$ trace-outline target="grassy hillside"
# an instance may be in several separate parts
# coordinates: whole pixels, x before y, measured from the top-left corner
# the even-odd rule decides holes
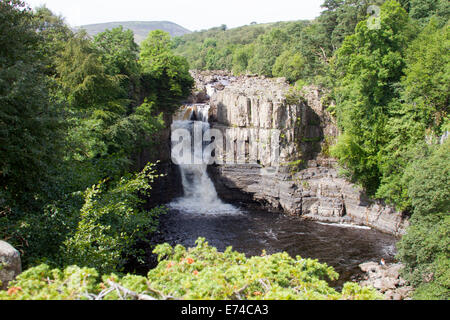
[[[150,31],[159,29],[168,32],[173,36],[182,36],[192,32],[181,26],[171,22],[165,21],[132,21],[130,22],[116,22],[86,25],[75,28],[78,29],[84,28],[91,36],[93,36],[108,29],[111,29],[117,27],[122,26],[126,29],[131,29],[134,33],[136,42],[139,43],[145,39]]]

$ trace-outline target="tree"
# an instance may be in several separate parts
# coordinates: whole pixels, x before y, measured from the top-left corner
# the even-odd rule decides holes
[[[41,38],[39,45],[40,54],[45,58],[46,69],[47,73],[50,77],[56,75],[56,67],[55,63],[57,58],[64,49],[66,43],[73,37],[73,33],[69,27],[66,24],[63,17],[53,14],[47,7],[43,6],[35,9],[33,13],[33,22],[38,34]]]
[[[66,96],[70,107],[77,109],[84,109],[101,106],[106,108],[109,102],[120,97],[121,93],[119,82],[119,77],[107,75],[106,67],[101,63],[101,57],[100,53],[92,44],[85,32],[80,32],[66,44],[65,49],[57,60],[57,69],[58,75],[57,79],[62,89],[62,93]]]
[[[414,212],[411,221],[411,225],[399,244],[399,258],[406,265],[405,276],[416,288],[415,299],[431,299],[448,300],[450,289],[449,281],[450,273],[450,253],[449,246],[450,218],[449,214],[450,210],[450,140],[447,140],[442,146],[432,146],[430,156],[417,161],[410,165],[405,174],[408,181],[408,193],[412,201]]]
[[[240,74],[245,73],[248,69],[248,65],[250,60],[254,53],[254,46],[255,45],[251,44],[249,45],[243,46],[236,49],[233,55],[233,64],[232,71],[236,74]]]
[[[172,46],[172,41],[169,33],[165,32],[161,30],[155,30],[150,32],[148,36],[141,44],[141,50],[140,57],[143,68],[149,70],[154,62],[156,62],[158,57],[164,54],[171,52]]]
[[[396,205],[398,209],[412,211],[412,206],[404,176],[404,171],[408,165],[416,159],[417,155],[422,153],[416,147],[426,140],[426,136],[441,136],[445,131],[444,126],[448,118],[448,111],[450,83],[448,78],[450,65],[447,52],[450,48],[449,33],[449,28],[438,29],[434,19],[410,45],[406,53],[406,62],[405,75],[402,79],[400,98],[395,105],[395,111],[391,112],[390,119],[386,125],[385,132],[388,142],[380,149],[380,169],[382,176],[381,185],[377,193],[377,197],[384,198]]]
[[[305,61],[303,68],[302,77],[303,79],[313,81],[314,77],[325,74],[329,61],[333,54],[330,43],[330,38],[328,38],[323,28],[322,24],[315,20],[302,30],[299,40],[293,43],[293,47],[296,52],[299,52]]]
[[[145,200],[144,196],[150,196],[151,186],[155,179],[159,178],[152,164],[148,164],[142,172],[133,175],[129,174],[113,182],[102,181],[98,184],[86,190],[85,195],[85,202],[80,212],[80,219],[76,228],[72,234],[64,243],[65,250],[67,250],[64,261],[66,265],[76,265],[95,268],[104,273],[109,272],[122,271],[129,257],[142,257],[142,253],[133,246],[139,241],[143,242],[150,246],[150,242],[146,236],[155,231],[158,225],[158,216],[166,211],[162,207],[149,210],[144,209]]]
[[[53,104],[49,100],[47,85],[47,80],[43,74],[44,69],[43,58],[40,54],[39,48],[41,38],[35,33],[32,14],[22,1],[1,1],[0,6],[0,101],[1,108],[0,113],[0,191],[4,200],[32,202],[33,194],[41,191],[49,180],[48,171],[50,164],[58,159],[60,143],[60,115]]]
[[[448,54],[450,47],[450,25],[439,28],[438,20],[433,18],[410,46],[407,53],[407,67],[405,71],[405,78],[403,79],[404,95],[404,100],[409,103],[413,103],[424,106],[430,110],[427,119],[421,119],[421,121],[426,121],[427,125],[437,127],[441,125],[448,111],[448,107],[450,102],[450,58]]]
[[[411,18],[419,22],[423,26],[427,24],[433,16],[440,27],[447,23],[450,16],[450,3],[445,0],[409,0],[409,11]]]
[[[268,76],[272,76],[272,69],[278,56],[280,56],[284,50],[285,44],[288,40],[288,36],[282,29],[276,28],[268,32],[267,34],[261,35],[255,43],[255,49],[254,56],[250,59],[248,68],[251,72],[259,74]]]
[[[46,66],[48,61],[41,53],[42,37],[37,33],[32,13],[22,1],[0,1],[0,171],[0,238],[9,240],[16,247],[23,251],[30,249],[38,253],[46,250],[33,241],[38,235],[35,221],[43,222],[42,209],[48,199],[52,198],[57,179],[54,174],[62,161],[64,142],[63,119],[57,104],[50,97]],[[22,261],[27,264],[29,257],[25,254]]]
[[[321,32],[325,37],[321,45],[325,50],[333,52],[339,48],[346,37],[353,34],[358,23],[367,18],[369,5],[381,5],[385,0],[367,1],[369,0],[326,0],[322,6],[325,9],[317,20],[322,28]]]
[[[155,101],[158,110],[168,112],[172,112],[176,110],[182,101],[190,95],[194,82],[189,72],[189,65],[185,58],[173,54],[172,49],[172,42],[169,34],[160,30],[156,30],[149,33],[149,36],[144,41],[141,46],[140,61],[142,68],[146,93],[147,97],[152,97],[152,101]]]
[[[293,83],[300,79],[302,75],[305,62],[304,58],[298,53],[293,52],[289,50],[287,50],[280,55],[277,59],[273,67],[272,74],[277,77],[284,77],[291,83]]]

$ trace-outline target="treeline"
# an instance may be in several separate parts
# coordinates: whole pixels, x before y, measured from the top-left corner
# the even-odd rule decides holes
[[[0,3],[0,238],[9,242],[21,251],[25,268],[43,262],[55,267],[77,264],[81,267],[94,267],[101,272],[122,271],[130,257],[136,260],[143,256],[135,246],[137,241],[145,241],[148,234],[156,229],[159,214],[165,210],[158,208],[148,211],[144,209],[145,199],[149,196],[153,180],[159,177],[152,164],[140,169],[135,160],[141,151],[153,148],[157,132],[166,125],[163,120],[163,113],[171,114],[190,93],[193,83],[186,60],[172,53],[170,35],[160,31],[151,32],[140,49],[134,41],[132,32],[118,28],[101,33],[91,40],[84,32],[73,33],[61,17],[53,15],[45,6],[32,11],[20,0],[2,1]]]
[[[322,14],[316,20],[248,26],[229,30],[222,27],[187,35],[176,40],[175,51],[186,57],[191,64],[200,69],[227,69],[237,74],[248,73],[285,78],[300,89],[306,84],[317,84],[324,93],[323,102],[335,118],[342,133],[332,150],[332,155],[338,159],[342,167],[342,174],[365,188],[370,196],[384,200],[411,217],[412,226],[399,245],[399,257],[406,265],[406,276],[416,288],[416,298],[449,299],[450,231],[450,143],[447,138],[450,127],[448,115],[450,84],[450,36],[449,29],[450,3],[445,0],[420,0],[378,1],[379,12],[368,10],[373,1],[341,0],[326,0]]]

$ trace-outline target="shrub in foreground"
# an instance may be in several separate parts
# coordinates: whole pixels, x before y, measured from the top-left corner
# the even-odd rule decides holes
[[[64,270],[52,270],[44,264],[26,271],[10,284],[9,290],[0,292],[0,299],[17,300],[70,300],[103,299],[108,300],[131,299],[147,300],[158,299],[221,300],[336,300],[340,299],[363,300],[373,300],[382,298],[371,288],[361,288],[357,283],[347,283],[341,293],[330,287],[326,280],[334,280],[339,277],[333,268],[314,260],[300,258],[292,259],[287,253],[282,253],[250,258],[229,248],[224,253],[218,252],[216,248],[209,246],[205,239],[200,238],[195,248],[187,249],[181,246],[172,247],[167,244],[159,245],[155,250],[159,257],[159,266],[150,271],[146,277],[132,275],[120,276],[114,274],[101,276],[95,269],[81,268],[74,266],[69,267]]]

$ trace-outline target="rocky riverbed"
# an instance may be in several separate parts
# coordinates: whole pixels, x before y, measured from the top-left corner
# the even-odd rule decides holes
[[[21,273],[22,270],[21,263],[20,253],[8,243],[0,240],[0,290],[6,290],[10,281],[14,280],[17,275]]]
[[[323,92],[318,87],[304,87],[300,97],[292,96],[291,88],[284,78],[273,79],[257,76],[233,76],[223,71],[191,72],[196,81],[196,88],[189,102],[210,104],[210,120],[212,128],[220,130],[225,137],[224,148],[236,149],[245,148],[244,157],[230,164],[225,161],[221,164],[209,167],[209,173],[221,198],[230,202],[237,202],[241,205],[250,205],[255,203],[268,209],[323,222],[344,223],[368,226],[387,233],[399,236],[403,235],[409,224],[408,219],[392,208],[379,201],[375,201],[366,196],[365,191],[339,175],[339,167],[335,160],[329,157],[329,146],[337,138],[339,131],[322,100]],[[275,172],[265,174],[267,168],[274,167],[272,149],[274,143],[272,137],[275,130],[280,133],[279,148],[279,162]]]

